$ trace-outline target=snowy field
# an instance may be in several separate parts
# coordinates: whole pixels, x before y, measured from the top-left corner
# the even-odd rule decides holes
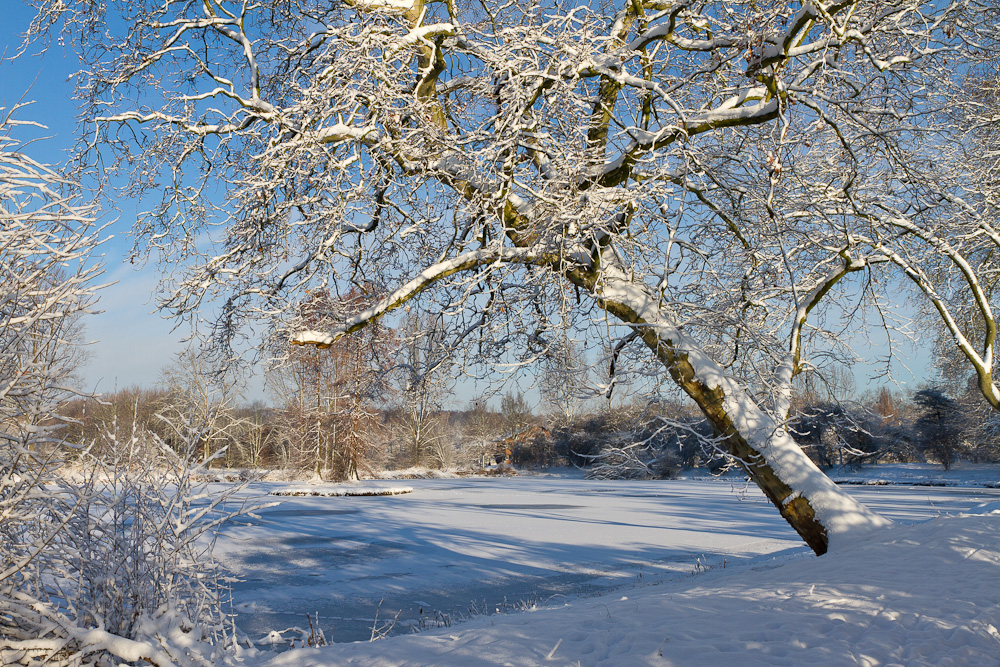
[[[847,486],[852,494],[901,525],[867,541],[817,560],[755,489],[744,490],[724,480],[612,482],[556,477],[411,480],[412,494],[381,497],[268,497],[279,504],[228,528],[216,551],[244,580],[233,587],[239,625],[254,639],[293,626],[308,628],[306,614],[316,616],[327,640],[357,643],[258,655],[257,662],[271,665],[410,664],[501,665],[561,664],[604,665],[954,664],[1000,666],[1000,512],[962,515],[982,503],[1000,500],[1000,489],[885,486]],[[379,624],[399,613],[395,637],[368,644],[380,600]],[[249,490],[262,495],[291,485],[260,482]]]

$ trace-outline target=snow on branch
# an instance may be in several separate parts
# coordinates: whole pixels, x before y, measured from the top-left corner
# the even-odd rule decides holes
[[[412,11],[417,7],[420,0],[346,0],[345,4],[356,8],[361,11],[382,12],[394,14],[404,14]]]
[[[294,334],[289,341],[294,345],[314,345],[321,348],[329,347],[342,336],[358,330],[408,302],[435,283],[456,273],[475,269],[493,264],[498,265],[506,263],[533,263],[547,256],[533,248],[514,248],[500,247],[473,251],[426,268],[417,276],[369,308],[349,318],[335,330],[328,332],[304,331]]]

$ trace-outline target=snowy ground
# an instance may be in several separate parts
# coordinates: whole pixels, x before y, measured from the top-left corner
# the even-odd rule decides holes
[[[949,664],[1000,664],[1000,514],[939,519],[916,526],[896,528],[875,541],[818,559],[808,555],[794,534],[754,489],[741,496],[727,481],[599,482],[575,478],[408,480],[415,492],[397,497],[270,497],[281,503],[228,530],[218,554],[245,578],[234,590],[241,627],[256,638],[269,630],[306,625],[305,614],[318,612],[326,636],[340,642],[369,638],[375,608],[383,598],[382,619],[400,610],[399,631],[414,625],[434,626],[446,617],[451,626],[376,642],[262,655],[257,659],[274,665],[403,664],[803,664]],[[960,512],[1000,496],[997,489],[862,486],[846,488],[883,514],[906,524]],[[263,494],[286,485],[256,484],[253,491]],[[471,610],[484,615],[465,622]]]
[[[879,540],[820,558],[797,559],[781,564],[710,571],[700,576],[569,603],[565,607],[476,620],[455,628],[369,643],[357,643],[314,649],[298,649],[262,660],[267,667],[314,667],[340,665],[520,665],[657,665],[738,666],[825,665],[990,666],[1000,662],[1000,576],[1000,508],[994,514],[935,519],[927,523],[894,529]]]

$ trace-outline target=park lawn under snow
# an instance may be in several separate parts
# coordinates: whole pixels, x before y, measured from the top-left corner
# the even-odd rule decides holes
[[[305,614],[317,612],[327,638],[345,641],[367,638],[378,602],[385,598],[381,619],[401,610],[398,630],[447,618],[451,625],[381,640],[260,654],[248,659],[258,665],[408,665],[659,664],[667,665],[892,664],[999,664],[1000,636],[1000,502],[968,515],[970,508],[1000,497],[996,489],[850,488],[861,500],[901,524],[822,558],[813,558],[755,489],[740,497],[727,481],[613,482],[538,477],[506,479],[413,480],[414,493],[393,497],[287,497],[244,525],[229,528],[218,553],[246,579],[234,589],[240,624],[253,638],[292,625],[307,627]],[[481,616],[459,623],[473,600]],[[281,484],[262,484],[256,492],[277,491]]]

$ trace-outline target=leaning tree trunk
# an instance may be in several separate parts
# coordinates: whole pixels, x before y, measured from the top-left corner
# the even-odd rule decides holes
[[[657,339],[651,346],[659,357],[666,365],[674,381],[694,400],[708,420],[714,425],[731,455],[792,527],[817,555],[824,555],[829,547],[829,536],[826,528],[817,516],[816,511],[809,500],[782,480],[759,450],[750,444],[737,426],[727,410],[725,392],[717,387],[710,387],[698,380],[697,375],[686,355],[675,354],[670,348],[659,344]],[[776,432],[772,438],[781,436]]]
[[[292,342],[328,347],[340,336],[355,331],[401,305],[439,280],[455,273],[508,257],[508,261],[527,260],[545,265],[592,295],[602,309],[633,328],[667,369],[675,383],[691,397],[724,437],[729,451],[800,536],[818,555],[826,552],[835,538],[891,525],[889,521],[867,509],[834,484],[804,453],[784,428],[783,417],[777,417],[752,400],[745,387],[705,353],[699,344],[661,310],[659,296],[642,283],[633,282],[625,272],[602,264],[567,266],[560,254],[540,253],[536,256],[517,248],[497,251],[476,251],[441,263],[408,282],[377,305],[347,319],[334,332],[298,331]],[[776,385],[787,391],[790,379],[775,376]],[[526,236],[522,240],[526,245],[532,241]]]
[[[657,301],[638,285],[606,273],[588,285],[604,309],[634,328],[670,374],[673,380],[699,407],[720,433],[729,452],[803,540],[820,556],[828,551],[832,538],[888,526],[891,522],[865,507],[841,489],[813,463],[788,433],[782,422],[760,406],[749,396],[744,387],[703,351],[699,344],[661,314]]]

